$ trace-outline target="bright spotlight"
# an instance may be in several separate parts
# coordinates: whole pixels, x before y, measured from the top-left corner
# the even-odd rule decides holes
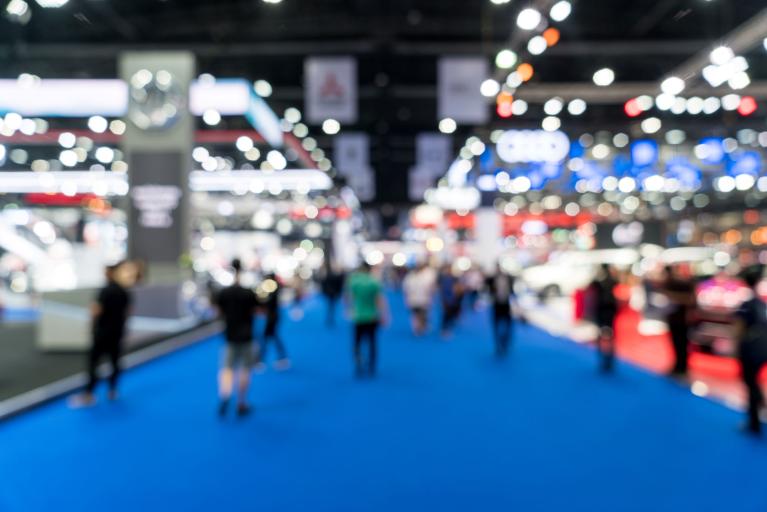
[[[517,23],[518,27],[524,30],[532,30],[538,27],[541,22],[542,18],[540,12],[535,9],[531,8],[524,8],[519,14],[517,18]]]
[[[663,81],[661,84],[661,89],[663,93],[675,96],[681,93],[685,88],[685,81],[680,78],[675,76],[671,76]]]
[[[439,123],[439,129],[441,133],[447,134],[451,134],[455,132],[457,128],[457,122],[451,118],[443,118]]]
[[[495,63],[498,68],[505,69],[509,69],[513,67],[516,63],[518,59],[517,55],[513,50],[505,49],[498,52],[495,59]]]
[[[732,49],[726,46],[720,46],[711,51],[710,56],[710,61],[715,65],[720,66],[725,64],[731,60],[735,57],[735,55]]]
[[[328,119],[323,122],[322,127],[323,130],[326,134],[331,135],[337,134],[340,131],[341,127],[340,123],[334,119]]]
[[[559,22],[563,21],[570,15],[572,10],[572,6],[570,2],[566,0],[562,0],[553,5],[550,11],[550,16],[554,21]]]
[[[264,98],[271,96],[273,90],[271,85],[268,81],[264,80],[257,80],[254,84],[254,91],[260,96]]]
[[[533,36],[528,43],[527,48],[530,54],[535,55],[540,55],[548,48],[548,44],[545,38],[541,36]]]
[[[611,85],[615,79],[615,74],[613,70],[609,68],[602,68],[595,72],[593,76],[593,81],[597,86],[601,86],[603,87]]]
[[[493,97],[497,95],[500,90],[500,84],[496,80],[492,79],[486,79],[481,85],[480,91],[483,96],[488,97]]]
[[[583,99],[576,98],[571,101],[568,105],[568,112],[572,115],[577,116],[583,114],[587,108],[587,104]]]
[[[44,8],[59,8],[67,4],[70,0],[35,0],[37,4]]]

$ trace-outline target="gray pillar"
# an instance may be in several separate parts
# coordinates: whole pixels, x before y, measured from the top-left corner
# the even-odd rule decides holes
[[[189,85],[196,74],[194,54],[186,52],[126,52],[119,57],[119,75],[129,86],[130,100],[122,146],[129,168],[130,193],[128,254],[130,258],[142,260],[147,263],[148,279],[150,284],[179,283],[186,273],[183,262],[189,254],[191,229],[189,205],[189,173],[192,168],[192,153],[195,121],[188,108]]]

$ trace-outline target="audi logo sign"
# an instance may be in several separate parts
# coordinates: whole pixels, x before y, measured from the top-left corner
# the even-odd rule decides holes
[[[507,163],[560,163],[567,158],[570,148],[570,142],[566,134],[560,131],[528,130],[507,130],[499,139],[496,145],[496,150],[500,159]]]

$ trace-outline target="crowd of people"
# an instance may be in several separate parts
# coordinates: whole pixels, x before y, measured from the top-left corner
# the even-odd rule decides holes
[[[408,270],[399,283],[410,317],[413,336],[420,338],[437,329],[442,340],[449,340],[464,310],[487,309],[492,328],[495,355],[500,358],[507,355],[513,337],[515,318],[524,319],[515,295],[515,278],[499,266],[484,274],[476,266],[461,272],[449,264],[434,266],[422,261]],[[235,393],[237,415],[246,415],[252,410],[247,398],[252,371],[265,371],[269,347],[273,344],[276,351],[275,370],[287,370],[291,365],[286,348],[279,331],[282,283],[274,274],[266,274],[254,289],[241,284],[242,265],[239,259],[232,262],[233,284],[214,293],[213,302],[224,324],[225,347],[219,374],[219,415],[226,416]],[[327,266],[320,288],[327,305],[326,325],[330,329],[336,325],[338,304],[343,296],[348,318],[353,325],[352,348],[355,375],[360,378],[374,377],[377,371],[378,331],[391,320],[383,283],[369,265],[364,263],[348,276],[335,266]],[[123,340],[132,302],[130,293],[117,277],[120,264],[106,269],[106,283],[91,307],[93,340],[88,359],[88,382],[83,393],[73,398],[73,405],[88,406],[95,402],[94,391],[98,378],[97,367],[104,356],[110,362],[109,399],[116,400]],[[761,432],[760,411],[765,405],[759,382],[759,373],[767,363],[767,308],[755,288],[764,275],[760,266],[743,272],[742,279],[752,290],[751,296],[734,314],[733,323],[743,383],[748,392],[748,419],[745,430],[757,434]],[[594,280],[575,296],[576,318],[593,326],[593,343],[599,356],[599,369],[607,373],[614,369],[616,350],[616,322],[623,298],[617,293],[622,276],[618,269],[603,265],[596,270]],[[676,379],[685,379],[689,370],[689,335],[696,299],[694,281],[677,267],[668,266],[656,288],[666,299],[665,319],[674,353],[674,363],[668,375]]]

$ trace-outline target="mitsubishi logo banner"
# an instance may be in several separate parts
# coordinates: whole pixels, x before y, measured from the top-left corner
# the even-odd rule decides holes
[[[305,60],[306,117],[311,124],[319,124],[328,119],[334,119],[343,124],[352,124],[357,121],[358,108],[357,63],[353,57],[310,57]]]

